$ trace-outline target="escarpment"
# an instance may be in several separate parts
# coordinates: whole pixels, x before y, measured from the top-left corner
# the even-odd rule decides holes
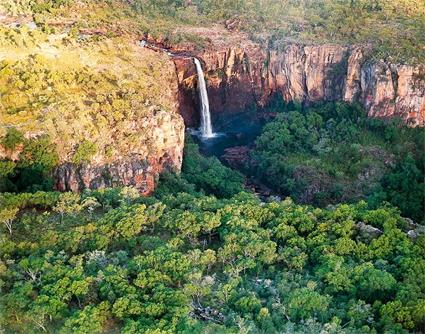
[[[165,170],[179,172],[182,164],[184,140],[184,125],[181,117],[175,113],[171,114],[164,111],[158,111],[134,124],[138,131],[133,135],[134,143],[129,147],[126,155],[112,159],[95,161],[89,163],[77,164],[66,161],[55,168],[53,173],[56,189],[62,191],[81,191],[85,189],[96,189],[120,186],[131,186],[135,188],[143,195],[149,195],[154,189],[159,175]]]
[[[18,181],[21,174],[30,171],[53,177],[54,188],[61,191],[78,191],[118,186],[133,186],[142,194],[147,195],[153,192],[158,175],[166,169],[179,172],[181,168],[185,133],[183,119],[178,112],[178,89],[174,65],[167,55],[140,48],[132,38],[117,38],[99,42],[94,40],[87,46],[83,46],[60,35],[40,37],[47,40],[43,46],[38,45],[33,34],[25,35],[27,46],[16,59],[15,46],[0,46],[1,77],[0,130],[0,160],[5,161],[11,169],[7,174],[24,190],[28,189],[27,181]]]
[[[182,45],[169,48],[175,53],[185,55],[180,57],[143,48],[134,35],[110,37],[100,41],[82,33],[75,38],[65,34],[49,34],[38,29],[17,31],[4,26],[4,42],[0,48],[1,75],[0,80],[0,140],[6,137],[12,128],[23,134],[12,150],[0,146],[0,160],[10,162],[8,175],[15,175],[13,163],[20,169],[46,164],[45,158],[38,152],[27,151],[26,147],[38,148],[34,141],[47,138],[58,155],[50,172],[56,189],[63,191],[78,191],[116,186],[133,186],[143,194],[149,194],[154,190],[156,178],[166,169],[177,171],[181,169],[184,142],[185,126],[198,126],[200,118],[196,68],[192,57],[196,57],[201,61],[206,79],[209,103],[212,114],[243,112],[253,106],[265,106],[275,95],[282,96],[285,101],[296,101],[306,104],[322,101],[344,101],[361,103],[371,117],[400,117],[411,126],[423,126],[425,122],[424,72],[420,67],[367,60],[367,48],[332,45],[305,46],[293,43],[274,51],[264,48],[240,33],[224,33],[218,28],[212,31],[202,28],[190,32],[208,36],[209,43],[201,48]],[[26,41],[22,45],[16,41]]]
[[[306,46],[295,44],[286,45],[281,51],[266,50],[254,43],[245,43],[245,45],[225,45],[216,49],[208,48],[197,55],[203,62],[207,80],[212,114],[237,112],[254,105],[263,106],[278,93],[286,102],[297,101],[306,104],[322,101],[335,101],[358,102],[364,106],[369,116],[383,118],[399,117],[411,126],[425,126],[425,94],[424,69],[419,66],[393,64],[389,62],[367,60],[368,49],[357,46],[350,47],[335,45],[326,45]],[[179,82],[181,112],[187,124],[193,126],[197,119],[197,103],[193,88],[196,84],[196,78],[193,66],[187,59],[175,59]]]
[[[148,82],[151,97],[143,97],[140,106],[133,100],[128,103],[129,110],[118,108],[118,110],[111,109],[112,113],[122,112],[117,123],[108,130],[107,142],[102,144],[104,149],[89,160],[81,163],[75,163],[69,155],[52,171],[56,189],[62,191],[81,191],[85,189],[96,189],[120,186],[131,186],[135,188],[143,195],[149,195],[155,188],[158,177],[165,170],[179,172],[182,165],[185,131],[184,122],[177,109],[177,85],[174,75],[174,70],[172,62],[165,58],[157,68],[148,67],[153,71],[158,70],[158,75],[162,76],[156,84]],[[144,95],[145,86],[141,85],[140,87],[134,86],[135,94]],[[148,76],[153,75],[150,81],[154,81],[156,75],[148,72]],[[74,154],[78,148],[78,144],[73,147]],[[136,71],[135,76],[139,75]]]

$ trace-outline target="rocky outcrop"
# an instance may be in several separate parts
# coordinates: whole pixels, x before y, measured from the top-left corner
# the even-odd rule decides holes
[[[201,53],[196,53],[203,63],[206,74],[211,111],[216,116],[224,112],[237,112],[255,104],[262,106],[277,94],[282,96],[285,101],[297,101],[307,104],[320,101],[336,101],[361,102],[370,116],[384,118],[399,117],[412,126],[425,126],[425,87],[423,69],[411,66],[392,64],[384,61],[374,62],[366,60],[367,48],[332,45],[306,46],[295,44],[287,45],[282,51],[268,51],[253,42],[242,45],[221,45],[217,48],[208,48]],[[198,106],[196,91],[196,74],[191,59],[175,59],[180,89],[180,100],[182,114],[188,126],[194,126],[199,118],[197,114]]]
[[[232,147],[225,149],[224,153],[221,158],[231,167],[237,169],[241,170],[240,169],[244,168],[249,161],[250,148],[246,146],[234,146],[236,147]]]
[[[357,223],[356,223],[355,227],[358,232],[359,236],[365,239],[371,240],[380,236],[383,234],[383,231],[371,225],[366,224],[363,222],[359,222]]]
[[[149,195],[154,189],[156,179],[160,172],[166,168],[177,169],[172,158],[167,156],[157,160],[146,160],[140,157],[135,157],[127,160],[119,161],[114,161],[113,163],[101,165],[75,165],[70,163],[66,163],[57,167],[54,172],[54,176],[56,189],[60,191],[71,191],[78,192],[84,189],[98,189],[121,186],[131,186],[137,189],[143,195]]]
[[[138,140],[128,155],[112,161],[98,161],[88,164],[77,165],[66,161],[54,169],[53,175],[55,182],[55,188],[60,191],[81,191],[85,189],[96,189],[120,186],[131,186],[135,188],[143,195],[150,195],[155,187],[159,174],[165,170],[179,172],[181,168],[184,143],[184,126],[182,118],[176,114],[171,114],[164,111],[159,111],[139,123],[140,130]],[[149,151],[145,151],[147,147],[151,147]]]

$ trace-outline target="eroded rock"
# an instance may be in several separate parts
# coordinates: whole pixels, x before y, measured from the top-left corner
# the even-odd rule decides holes
[[[336,101],[361,102],[370,116],[382,118],[399,117],[412,126],[425,126],[425,97],[423,71],[420,67],[394,64],[382,61],[376,62],[366,61],[367,47],[354,46],[348,47],[335,45],[303,46],[295,43],[287,45],[280,51],[270,51],[252,42],[243,41],[233,45],[220,40],[201,53],[194,51],[197,57],[201,59],[206,73],[211,110],[213,114],[238,112],[254,104],[263,106],[276,94],[280,94],[285,101],[297,101],[307,103],[322,101]],[[177,59],[176,64],[180,87],[180,94],[184,96],[180,101],[180,108],[187,124],[193,126],[196,120],[197,96],[189,93],[196,85],[196,76],[191,62],[183,62]]]

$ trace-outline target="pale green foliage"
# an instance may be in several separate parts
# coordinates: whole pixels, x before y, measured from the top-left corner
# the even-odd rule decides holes
[[[12,224],[19,210],[18,208],[4,208],[0,210],[0,222],[5,225],[9,232],[9,234],[12,234]]]
[[[129,190],[112,189],[85,193],[81,196],[68,193],[53,196],[43,193],[0,196],[0,204],[9,207],[19,201],[22,214],[14,216],[14,234],[0,237],[0,273],[2,317],[0,324],[12,332],[26,332],[35,327],[40,331],[67,333],[101,333],[113,330],[128,333],[237,333],[341,333],[346,334],[418,330],[423,324],[425,287],[422,277],[425,272],[424,239],[410,240],[402,230],[404,221],[395,210],[387,207],[370,210],[364,202],[324,209],[296,205],[290,199],[280,202],[262,203],[248,193],[222,200],[207,196],[183,194],[163,196],[162,201],[128,195]],[[365,222],[384,229],[379,237],[365,238],[355,227],[360,222]],[[97,208],[88,214],[83,208]],[[39,211],[30,210],[37,206]]]
[[[1,26],[0,31],[1,51],[4,56],[0,64],[0,92],[2,99],[0,106],[0,117],[5,128],[0,128],[0,140],[7,148],[16,146],[21,140],[10,133],[16,127],[27,137],[33,137],[42,134],[48,135],[55,146],[60,159],[82,163],[91,161],[94,155],[106,161],[114,159],[117,155],[122,156],[131,151],[146,157],[150,154],[159,152],[158,143],[152,137],[153,128],[174,112],[173,93],[168,81],[174,77],[174,67],[165,55],[139,48],[132,39],[126,36],[111,38],[101,41],[96,40],[78,41],[70,35],[49,34],[40,30],[16,29]]]
[[[53,206],[53,210],[61,214],[61,219],[63,219],[64,214],[73,214],[77,213],[81,211],[82,207],[80,203],[80,199],[79,195],[71,192],[68,192],[61,194],[58,201],[54,207]]]

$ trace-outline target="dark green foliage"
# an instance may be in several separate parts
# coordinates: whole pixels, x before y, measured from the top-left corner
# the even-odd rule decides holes
[[[23,143],[24,139],[24,137],[22,133],[16,129],[14,128],[10,128],[2,139],[0,144],[5,148],[8,150],[14,150],[19,144]]]
[[[399,162],[393,171],[385,175],[382,181],[382,186],[383,190],[373,195],[380,197],[381,201],[386,201],[392,203],[400,208],[404,214],[419,222],[424,219],[424,206],[425,196],[424,179],[423,166],[409,154],[404,159]]]
[[[4,194],[0,196],[0,219],[11,219],[3,208],[18,208],[19,214],[12,216],[13,234],[5,233],[6,227],[1,224],[0,251],[0,325],[9,333],[95,333],[112,332],[135,333],[283,333],[318,333],[325,330],[337,333],[363,333],[420,331],[424,324],[425,285],[422,278],[425,273],[425,237],[411,241],[403,229],[404,221],[395,210],[383,207],[371,211],[364,202],[354,205],[340,205],[330,209],[318,209],[294,204],[289,200],[264,204],[250,194],[242,193],[227,199],[182,193],[175,195],[162,193],[162,200],[132,196],[128,189],[112,189],[79,195],[67,193]],[[382,228],[382,235],[369,237],[359,232],[357,226],[361,221]]]
[[[208,194],[212,194],[221,197],[230,197],[242,191],[244,178],[241,174],[233,170],[222,165],[218,159],[214,157],[204,157],[199,152],[198,146],[189,139],[186,143],[182,171],[182,177],[186,182],[194,184],[197,191],[203,190]]]
[[[157,188],[155,190],[155,197],[161,198],[168,195],[172,193],[176,194],[181,192],[190,194],[195,195],[198,193],[195,189],[195,184],[190,183],[186,180],[184,175],[177,175],[173,173],[168,172],[164,172],[160,177]]]
[[[244,190],[243,185],[244,179],[242,175],[236,171],[224,166],[216,157],[206,157],[200,154],[198,145],[194,143],[192,139],[188,138],[185,143],[183,164],[181,174],[178,175],[166,172],[161,175],[155,194],[156,198],[161,198],[170,194],[185,193],[197,196],[204,194],[209,194],[214,195],[220,198],[227,198],[237,194]]]
[[[51,169],[58,164],[59,160],[55,145],[53,144],[48,136],[43,136],[33,139],[27,139],[23,141],[23,149],[21,153],[19,161],[15,163],[7,160],[0,162],[0,191],[13,191],[11,192],[24,191],[52,190],[53,182],[50,176]]]
[[[48,171],[52,168],[57,165],[59,161],[59,157],[56,151],[55,145],[53,144],[48,136],[42,136],[35,139],[29,140],[25,142],[24,148],[21,154],[19,163],[18,167],[23,168],[35,167],[35,166]]]
[[[329,103],[301,111],[294,106],[285,106],[281,108],[275,120],[265,125],[262,135],[256,140],[256,148],[252,154],[251,173],[279,193],[293,198],[302,203],[309,203],[321,206],[366,198],[371,205],[377,206],[386,201],[400,208],[403,215],[411,218],[420,223],[424,218],[424,130],[407,128],[398,121],[385,121],[367,118],[360,106],[351,106],[341,103]]]

